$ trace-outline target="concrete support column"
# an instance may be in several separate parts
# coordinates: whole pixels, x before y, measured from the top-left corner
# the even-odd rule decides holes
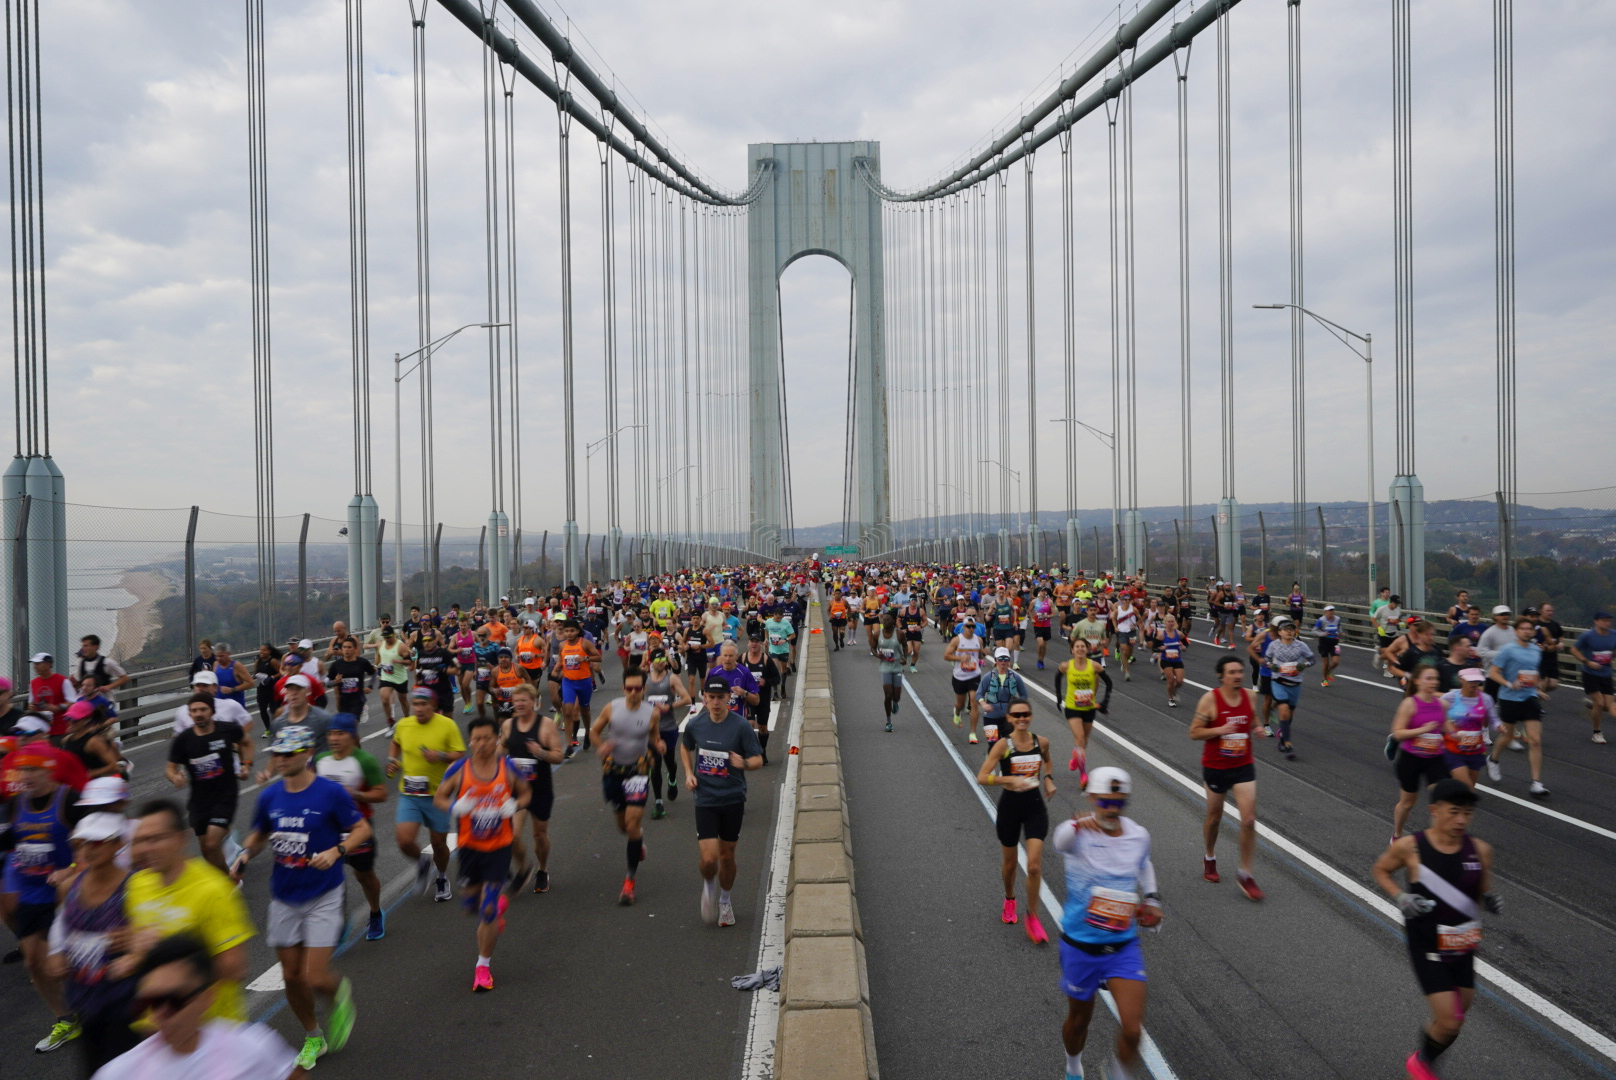
[[[1219,578],[1232,583],[1242,581],[1240,529],[1240,509],[1238,501],[1232,497],[1221,499],[1218,504],[1217,517],[1217,573]]]
[[[1390,583],[1393,593],[1402,597],[1404,608],[1422,610],[1427,608],[1425,582],[1425,512],[1423,486],[1417,476],[1411,474],[1394,477],[1389,490],[1388,500],[1390,504]]]

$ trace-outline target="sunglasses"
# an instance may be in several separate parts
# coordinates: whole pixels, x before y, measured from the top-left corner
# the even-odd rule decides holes
[[[1127,798],[1096,798],[1095,803],[1099,808],[1108,809],[1121,809],[1125,807],[1127,802]]]
[[[206,990],[207,986],[200,986],[187,991],[138,997],[135,1002],[137,1012],[167,1013],[179,1011],[188,1005]]]
[[[1025,712],[1010,712],[1008,715],[1012,718],[1031,718],[1033,714],[1029,711]]]

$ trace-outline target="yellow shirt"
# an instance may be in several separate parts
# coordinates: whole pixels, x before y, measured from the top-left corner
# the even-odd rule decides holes
[[[174,884],[165,886],[160,875],[154,870],[136,871],[128,881],[125,898],[126,914],[135,928],[154,927],[166,936],[185,931],[201,937],[214,957],[249,940],[256,932],[241,895],[227,875],[199,858],[190,858]],[[239,982],[221,980],[216,989],[214,1003],[205,1014],[206,1019],[217,1018],[245,1022],[247,1018]]]
[[[467,747],[456,722],[441,714],[436,714],[424,724],[413,716],[401,718],[394,727],[394,741],[400,748],[401,764],[399,790],[404,795],[433,796],[449,765],[446,761],[429,762],[423,755],[422,750],[446,752],[464,752]]]

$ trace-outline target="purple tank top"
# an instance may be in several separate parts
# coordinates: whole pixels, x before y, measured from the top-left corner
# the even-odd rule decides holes
[[[101,904],[89,908],[79,901],[83,878],[72,885],[58,916],[66,927],[66,953],[71,968],[65,989],[68,1002],[80,1014],[102,1014],[126,1004],[133,996],[136,984],[135,978],[111,979],[106,969],[118,956],[110,950],[108,942],[111,933],[128,925],[125,910],[126,877]]]

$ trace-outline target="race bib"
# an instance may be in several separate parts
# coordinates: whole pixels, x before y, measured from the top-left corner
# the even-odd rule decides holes
[[[1460,754],[1471,754],[1481,752],[1483,744],[1481,731],[1461,729],[1455,732],[1454,742]]]
[[[888,648],[881,648],[878,651],[879,660],[886,662],[894,662],[896,653],[894,649]]]
[[[1443,953],[1459,954],[1472,952],[1480,946],[1482,935],[1481,924],[1477,921],[1470,921],[1456,926],[1438,925],[1438,950]]]
[[[394,673],[394,664],[390,663],[384,663],[381,667],[382,674],[389,675]]]
[[[223,776],[224,770],[219,754],[211,753],[200,757],[190,758],[189,765],[194,780],[199,781],[211,780]]]
[[[1010,759],[1010,774],[1014,776],[1037,777],[1039,773],[1041,764],[1041,758],[1032,756],[1014,756]]]
[[[270,835],[270,845],[276,864],[293,868],[302,868],[308,864],[308,834],[303,832],[287,831],[276,831]]]
[[[403,780],[403,794],[415,796],[426,796],[430,794],[430,779],[426,776],[405,776]]]
[[[439,673],[438,669],[434,667],[422,668],[420,674],[422,683],[429,686],[434,685],[438,681]]]
[[[1095,693],[1094,689],[1073,689],[1073,700],[1075,708],[1087,708],[1093,705]]]
[[[973,658],[967,658],[960,664],[961,670],[968,672],[973,672],[977,670],[978,666],[977,661]]]
[[[56,845],[50,842],[17,842],[10,861],[11,867],[21,873],[34,874],[47,874]]]
[[[771,633],[768,639],[771,646],[782,646],[786,643],[786,639],[783,635]]]
[[[1519,686],[1523,688],[1530,688],[1538,686],[1539,674],[1537,671],[1522,671],[1519,675],[1517,681]]]
[[[1180,655],[1180,651],[1178,647],[1174,646],[1168,646],[1164,648],[1164,655],[1166,659],[1174,661],[1178,660]]]
[[[1139,902],[1137,893],[1093,886],[1085,914],[1085,921],[1089,924],[1104,930],[1117,933],[1125,932],[1130,928]]]
[[[1418,736],[1414,741],[1415,748],[1422,753],[1435,755],[1443,750],[1443,740],[1441,734],[1437,732],[1427,732]],[[1475,733],[1479,740],[1479,732]]]
[[[1613,658],[1613,651],[1596,651],[1590,654],[1591,663],[1595,666],[1604,667],[1610,666]]]
[[[997,724],[989,723],[984,722],[984,733],[989,744],[996,742],[999,737],[999,728]]]
[[[698,774],[718,778],[728,778],[730,760],[728,751],[701,748],[698,752],[697,769]]]
[[[346,677],[340,680],[340,693],[358,693],[360,686],[360,680],[356,677]]]
[[[476,680],[480,682],[487,682],[491,676],[492,669],[485,666],[477,666],[475,676]]]
[[[508,759],[518,776],[525,780],[531,780],[536,776],[538,763],[537,759],[512,757]]]
[[[475,654],[474,649],[462,648],[457,653],[460,663],[465,664],[469,664],[474,660]]]
[[[652,695],[647,696],[646,701],[652,705],[658,707],[667,706],[671,701],[671,695],[662,694]]]
[[[1236,757],[1244,756],[1249,748],[1249,733],[1242,732],[1224,734],[1219,737],[1219,751],[1223,756]]]
[[[519,663],[525,666],[531,666],[534,659],[534,653],[527,650],[519,651],[518,658]]]
[[[584,658],[576,654],[564,656],[564,666],[567,671],[576,671],[582,666]]]
[[[480,803],[474,808],[469,816],[473,836],[479,838],[492,837],[499,829],[504,819],[499,804],[485,801]]]
[[[1287,677],[1292,677],[1296,676],[1299,670],[1299,665],[1296,663],[1282,663],[1279,667],[1279,675]]]

